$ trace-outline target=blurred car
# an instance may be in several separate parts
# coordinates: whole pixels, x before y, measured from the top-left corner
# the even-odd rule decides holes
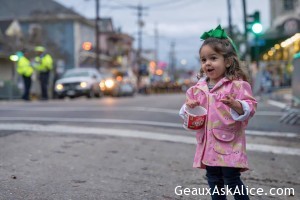
[[[63,98],[67,96],[71,98],[82,96],[87,96],[88,98],[99,97],[103,96],[103,94],[100,88],[100,83],[103,79],[101,75],[96,69],[90,68],[78,68],[74,69],[70,69],[65,72],[62,77],[55,82],[55,94],[57,98]]]
[[[101,81],[100,86],[102,92],[106,95],[110,95],[115,97],[120,96],[134,96],[135,93],[137,89],[136,83],[137,81],[135,76],[129,72],[127,71],[123,71],[113,70],[113,71],[108,73],[108,72],[103,74],[104,78],[105,79]]]

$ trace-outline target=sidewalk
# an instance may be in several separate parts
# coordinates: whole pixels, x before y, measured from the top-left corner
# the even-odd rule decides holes
[[[279,101],[288,105],[291,105],[292,101],[292,89],[291,87],[287,87],[285,88],[280,88],[274,89],[274,90],[270,95],[270,99],[277,101]]]
[[[262,93],[255,96],[258,102],[259,101],[268,102],[268,104],[271,104],[282,109],[287,109],[291,107],[292,105],[292,91],[291,87],[286,87],[282,88],[276,88],[272,89],[272,92],[266,93]]]
[[[300,108],[296,106],[295,105],[295,104],[292,93],[292,88],[290,87],[286,88],[281,88],[274,90],[271,94],[267,94],[269,95],[268,103],[273,105],[279,107],[285,111],[285,114],[281,117],[280,121],[281,123],[285,123],[293,125],[299,125],[300,115]]]

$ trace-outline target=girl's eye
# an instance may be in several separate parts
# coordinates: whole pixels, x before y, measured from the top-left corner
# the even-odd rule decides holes
[[[210,59],[215,60],[217,59],[217,57],[213,57]]]
[[[201,62],[204,63],[205,63],[206,59],[201,59]]]

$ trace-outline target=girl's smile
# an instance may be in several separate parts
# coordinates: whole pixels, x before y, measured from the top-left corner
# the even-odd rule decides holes
[[[204,45],[206,46],[203,46],[200,53],[200,57],[202,66],[204,72],[210,80],[211,83],[214,84],[216,83],[225,76],[226,66],[227,62],[226,64],[224,57],[220,54],[213,50],[209,45]]]

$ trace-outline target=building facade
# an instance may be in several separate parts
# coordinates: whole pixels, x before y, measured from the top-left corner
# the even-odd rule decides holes
[[[19,43],[11,48],[6,50],[5,55],[13,54],[17,51],[25,47],[32,49],[37,45],[41,45],[45,47],[50,55],[51,54],[54,60],[55,74],[61,74],[66,70],[71,68],[86,67],[96,67],[96,39],[95,20],[89,20],[70,9],[65,7],[53,0],[25,0],[21,1],[17,0],[0,0],[0,31],[3,36],[7,31],[8,25],[15,21],[19,24],[21,33],[18,37]],[[100,57],[101,68],[108,68],[115,65],[119,65],[123,67],[130,67],[132,62],[130,53],[132,46],[133,38],[126,34],[122,33],[116,33],[113,28],[112,19],[108,18],[100,20],[99,29],[100,50]],[[15,41],[15,36],[8,35],[4,35],[4,40],[7,40],[8,46],[12,44],[10,40]],[[1,69],[4,64],[4,58],[0,64],[1,75],[8,72],[7,68]],[[85,44],[89,44],[91,48],[87,49],[82,46]],[[15,67],[10,62],[10,69]],[[2,51],[2,57],[4,54]]]
[[[260,40],[262,41],[263,45],[259,47],[260,53],[260,59],[266,66],[266,70],[272,75],[273,86],[277,87],[284,86],[290,86],[292,81],[292,74],[294,69],[293,62],[294,55],[299,52],[300,48],[300,0],[270,0],[270,6],[271,26],[264,34],[260,36]]]

